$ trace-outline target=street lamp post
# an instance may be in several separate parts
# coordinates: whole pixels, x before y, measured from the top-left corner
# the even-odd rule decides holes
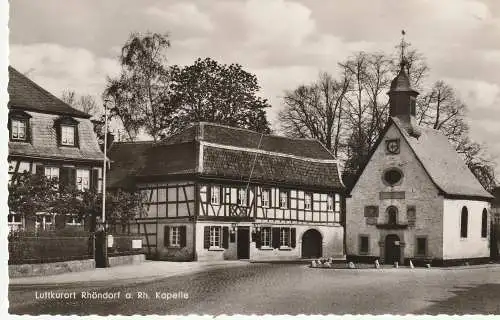
[[[107,249],[108,245],[107,241],[106,224],[106,214],[105,216],[106,210],[105,206],[106,204],[106,181],[107,159],[107,143],[108,123],[107,106],[108,100],[104,100],[104,115],[105,119],[104,130],[104,145],[103,168],[103,173],[102,196],[102,222],[104,230],[103,229],[104,235],[104,251],[103,249],[105,267],[108,267],[108,254]]]

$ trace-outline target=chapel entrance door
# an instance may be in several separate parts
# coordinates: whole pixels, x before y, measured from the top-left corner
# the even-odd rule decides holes
[[[400,240],[399,236],[394,234],[391,234],[386,236],[385,243],[385,256],[384,263],[387,264],[394,264],[394,262],[398,262],[399,264],[401,257],[401,253]]]

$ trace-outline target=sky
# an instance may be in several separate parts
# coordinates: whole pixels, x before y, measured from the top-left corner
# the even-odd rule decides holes
[[[500,0],[494,0],[293,0],[140,0],[10,0],[10,64],[42,86],[58,96],[66,89],[99,97],[104,88],[107,76],[116,76],[119,72],[117,57],[121,47],[132,32],[154,32],[169,33],[172,44],[166,56],[171,64],[189,65],[197,58],[211,57],[222,63],[239,63],[246,70],[256,75],[261,86],[261,95],[273,105],[268,114],[274,128],[278,128],[277,113],[281,108],[284,91],[315,80],[320,71],[337,72],[337,64],[359,50],[392,52],[399,41],[402,28],[407,32],[406,40],[426,57],[430,70],[429,81],[444,80],[455,88],[459,96],[469,107],[468,119],[473,140],[485,145],[492,157],[500,159]]]

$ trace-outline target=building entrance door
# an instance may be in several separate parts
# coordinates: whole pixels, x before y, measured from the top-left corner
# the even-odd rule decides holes
[[[400,262],[401,257],[400,240],[399,236],[395,235],[396,234],[387,235],[387,236],[385,240],[385,258],[384,263],[387,264],[394,264],[394,262]]]
[[[240,259],[249,259],[250,257],[250,231],[248,227],[238,227],[237,232],[237,258]]]
[[[302,258],[306,259],[317,258],[322,258],[322,236],[320,232],[314,229],[309,229],[303,234],[302,239]]]

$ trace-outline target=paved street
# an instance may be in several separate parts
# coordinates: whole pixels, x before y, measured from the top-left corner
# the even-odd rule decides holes
[[[383,314],[387,313],[406,314],[479,314],[500,314],[500,266],[478,266],[466,268],[434,269],[387,269],[347,270],[311,269],[303,265],[285,264],[247,264],[228,268],[222,266],[208,270],[146,282],[126,281],[82,285],[24,286],[11,286],[9,294],[10,308],[8,313],[21,314],[77,314],[81,315],[96,314],[104,315],[113,314],[273,314],[359,314]],[[53,295],[64,292],[67,297],[53,298],[45,291],[51,291]],[[82,292],[88,292],[88,297],[82,299]],[[132,298],[126,299],[126,293],[132,293]]]

